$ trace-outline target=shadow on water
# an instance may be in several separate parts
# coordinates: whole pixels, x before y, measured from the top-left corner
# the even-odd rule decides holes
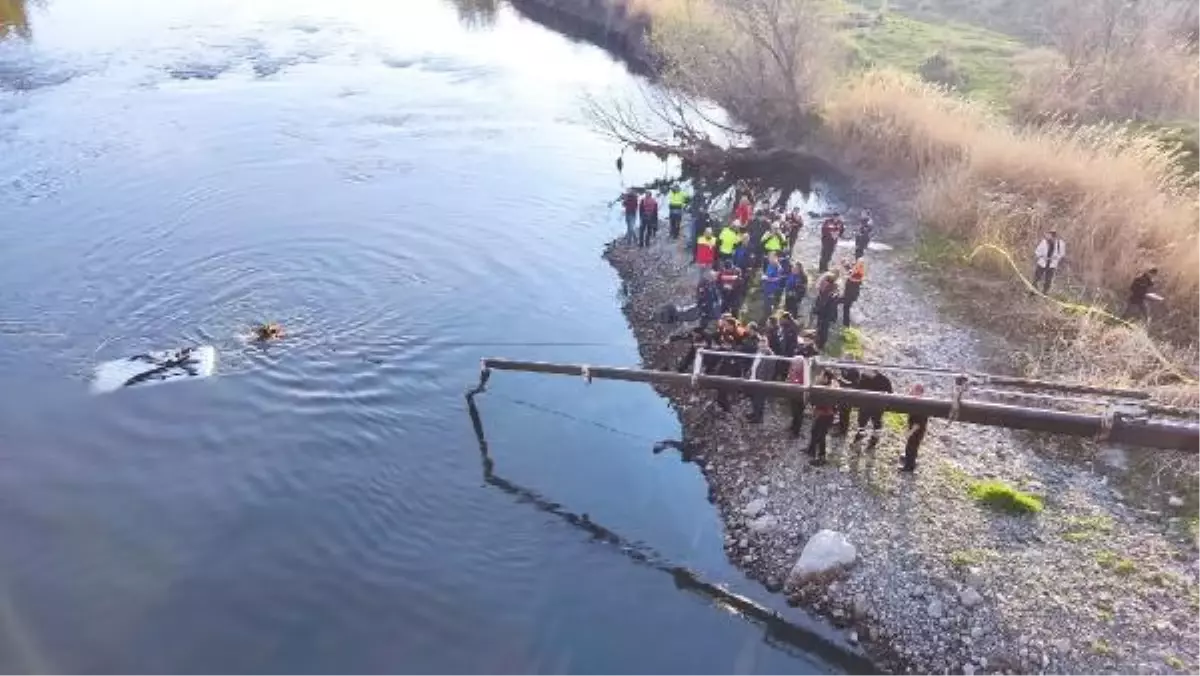
[[[457,11],[460,22],[465,26],[472,29],[481,28],[489,28],[495,24],[499,9],[499,0],[447,0]]]
[[[558,503],[545,498],[533,490],[507,480],[495,473],[495,463],[490,454],[481,416],[474,397],[482,392],[482,388],[466,393],[469,414],[479,447],[484,482],[545,513],[550,514],[587,533],[593,540],[612,546],[633,561],[670,575],[677,589],[693,594],[711,604],[762,628],[764,644],[793,656],[804,658],[815,656],[852,674],[869,674],[877,671],[866,658],[850,652],[816,633],[792,623],[774,611],[748,598],[706,581],[690,570],[672,563],[665,557],[646,545],[632,542],[592,520],[588,514],[576,514]]]
[[[26,4],[26,0],[0,0],[0,40],[13,36],[30,39],[31,35]]]

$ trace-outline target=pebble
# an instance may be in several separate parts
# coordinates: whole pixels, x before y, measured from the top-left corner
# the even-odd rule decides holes
[[[935,619],[938,619],[942,617],[944,613],[943,605],[940,601],[934,600],[928,605],[926,611],[929,616]]]
[[[974,676],[975,672],[975,667],[971,662],[967,662],[962,665],[961,669],[962,673],[966,676]]]
[[[961,604],[968,608],[972,608],[983,602],[983,598],[975,589],[968,587],[960,593],[959,599]]]

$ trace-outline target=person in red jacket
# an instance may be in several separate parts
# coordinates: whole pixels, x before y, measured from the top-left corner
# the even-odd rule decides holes
[[[715,265],[716,255],[717,240],[713,233],[712,228],[706,228],[701,236],[697,238],[695,257],[695,262],[699,265],[705,268],[711,268]]]
[[[658,213],[659,209],[657,201],[652,192],[647,191],[641,200],[640,205],[640,213],[639,246],[644,247],[648,246],[656,236],[658,220]]]
[[[838,214],[834,214],[824,220],[821,229],[821,248],[818,272],[823,273],[827,271],[833,256],[835,248],[844,231],[844,223]]]
[[[753,215],[753,209],[749,197],[743,195],[736,205],[734,213],[735,219],[741,223],[743,227],[749,223]]]

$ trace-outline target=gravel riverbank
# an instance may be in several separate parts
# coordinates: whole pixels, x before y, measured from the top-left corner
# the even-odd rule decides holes
[[[1171,499],[1161,511],[1134,508],[1090,462],[1097,452],[1091,443],[1070,452],[1079,462],[1063,462],[1058,442],[999,429],[932,420],[915,476],[897,472],[901,433],[891,428],[873,451],[832,436],[829,466],[812,468],[802,452],[808,425],[799,441],[788,438],[786,404],[772,401],[763,424],[746,423],[747,401],[722,415],[711,394],[661,389],[679,413],[686,440],[706,476],[726,526],[726,550],[733,561],[766,586],[826,615],[864,645],[880,666],[897,672],[952,673],[1195,673],[1198,668],[1198,564],[1193,521],[1178,516],[1179,501]],[[920,282],[906,253],[870,252],[867,281],[859,304],[866,359],[894,363],[984,370],[989,357],[1007,349],[999,339],[958,324],[939,312],[936,291]],[[655,314],[663,304],[691,302],[697,272],[678,245],[660,241],[645,250],[612,244],[604,254],[623,279],[627,296],[624,310],[639,343],[644,367],[672,368],[685,348],[664,341],[676,329],[656,322]],[[824,529],[839,531],[857,548],[857,561],[834,580],[797,586],[787,578],[808,538]],[[971,498],[969,484],[993,478],[1042,497],[1046,508],[1038,515],[1015,515],[994,511]],[[817,259],[815,235],[809,230],[796,248],[806,264]],[[896,376],[897,390],[914,381]]]

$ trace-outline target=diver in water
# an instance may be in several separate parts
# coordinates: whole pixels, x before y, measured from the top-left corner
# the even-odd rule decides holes
[[[283,338],[285,334],[283,327],[279,324],[274,322],[267,322],[255,326],[252,333],[254,340],[261,342],[268,342],[278,340]]]

